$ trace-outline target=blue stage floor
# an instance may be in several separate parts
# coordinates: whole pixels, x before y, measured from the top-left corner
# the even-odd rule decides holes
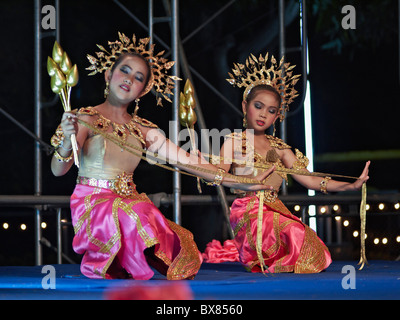
[[[335,261],[326,271],[319,274],[276,274],[272,276],[266,276],[247,272],[239,263],[203,264],[200,271],[195,280],[182,281],[195,300],[240,300],[299,299],[304,300],[329,299],[340,299],[344,300],[355,299],[400,299],[400,262],[384,261],[370,261],[370,265],[359,271],[355,262]],[[152,280],[146,281],[124,280],[95,280],[84,277],[79,270],[79,265],[54,265],[56,274],[55,283],[55,289],[42,289],[42,279],[48,273],[42,273],[42,266],[27,267],[17,266],[6,266],[0,267],[0,299],[13,300],[24,299],[22,300],[70,299],[74,300],[87,299],[93,300],[104,299],[109,292],[128,290],[139,286],[143,290],[168,285],[169,281],[165,281],[164,277],[157,273]],[[355,282],[349,281],[350,273],[341,270],[346,265],[355,266]],[[349,285],[355,285],[355,288],[344,289],[342,283]]]

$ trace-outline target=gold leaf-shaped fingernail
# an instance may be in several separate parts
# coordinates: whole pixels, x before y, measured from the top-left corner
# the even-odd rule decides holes
[[[73,87],[78,83],[79,77],[77,66],[76,64],[71,68],[70,68],[69,72],[68,72],[66,80],[68,85],[71,87]]]
[[[53,60],[57,63],[60,64],[62,60],[63,56],[63,50],[56,40],[53,47],[52,56]]]
[[[184,87],[184,91],[185,95],[192,94],[194,94],[194,90],[190,80],[188,78],[187,80]]]
[[[55,71],[55,70],[59,69],[59,68],[56,62],[50,57],[48,57],[47,62],[47,70],[49,75],[52,76],[54,75]]]
[[[64,51],[60,65],[60,67],[64,74],[67,74],[72,67],[72,63],[67,53],[65,52]]]
[[[193,108],[188,108],[187,121],[188,126],[192,128],[193,127],[197,120],[197,116]]]
[[[56,69],[53,76],[51,78],[51,88],[53,92],[58,93],[64,88],[66,84],[66,80],[64,75],[61,70],[57,69]],[[56,92],[57,91],[59,92]]]

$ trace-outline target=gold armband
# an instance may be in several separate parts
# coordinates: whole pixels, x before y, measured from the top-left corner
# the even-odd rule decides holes
[[[61,156],[56,149],[54,152],[54,155],[58,161],[63,162],[69,162],[73,157],[73,153],[71,152],[70,156],[66,157]]]
[[[221,185],[224,175],[224,174],[226,171],[224,169],[220,168],[219,167],[214,178],[214,181],[212,182],[208,182],[203,179],[202,180],[204,183],[210,186],[217,186]]]
[[[61,125],[59,125],[56,130],[55,134],[52,136],[51,140],[51,144],[54,148],[58,148],[64,139],[65,137],[63,131],[61,127]]]
[[[329,180],[331,180],[331,177],[327,177],[323,178],[323,179],[320,184],[320,191],[325,194],[329,193],[327,191],[327,185]]]

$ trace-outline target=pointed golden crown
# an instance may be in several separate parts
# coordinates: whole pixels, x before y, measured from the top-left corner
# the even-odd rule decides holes
[[[174,81],[182,79],[167,74],[167,71],[174,65],[175,61],[167,61],[167,59],[163,58],[164,50],[154,55],[154,44],[150,45],[148,49],[146,48],[150,40],[150,37],[137,40],[135,34],[133,34],[132,41],[122,33],[118,32],[119,40],[112,42],[107,42],[111,52],[107,51],[103,46],[97,44],[97,46],[102,52],[96,52],[97,58],[94,57],[88,54],[87,58],[92,65],[85,69],[92,71],[89,75],[94,75],[98,73],[101,73],[112,67],[120,55],[127,53],[135,53],[140,55],[149,63],[151,72],[148,84],[139,97],[143,96],[149,92],[154,86],[157,96],[157,105],[162,105],[162,99],[159,94],[166,100],[172,102],[168,96],[169,95],[173,95]]]
[[[281,102],[279,111],[279,115],[281,122],[285,118],[285,114],[289,109],[289,104],[293,102],[294,98],[298,96],[297,92],[294,87],[301,75],[292,75],[292,70],[296,65],[290,66],[290,63],[284,63],[284,57],[280,60],[279,65],[272,54],[270,61],[271,63],[269,69],[267,65],[268,57],[268,52],[264,57],[260,54],[258,60],[252,53],[246,61],[245,65],[237,63],[232,70],[234,74],[228,73],[231,79],[225,79],[231,84],[239,88],[246,87],[242,98],[245,100],[252,89],[256,86],[263,84],[271,86],[278,92],[281,97]]]

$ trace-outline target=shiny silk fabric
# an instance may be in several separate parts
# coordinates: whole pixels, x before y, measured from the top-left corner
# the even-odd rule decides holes
[[[265,263],[268,267],[269,271],[275,273],[285,272],[306,273],[317,273],[327,268],[332,261],[329,251],[313,230],[303,223],[287,209],[278,198],[273,202],[269,202],[265,201],[263,205],[262,228],[262,253]],[[240,262],[249,270],[253,272],[260,272],[261,270],[256,250],[257,226],[257,217],[259,201],[256,195],[235,199],[232,205],[230,218],[231,226],[234,231],[235,237],[233,241],[238,251]]]
[[[193,278],[199,270],[202,260],[201,256],[190,232],[165,218],[157,208],[144,193],[140,194],[136,191],[136,187],[133,182],[128,185],[133,194],[122,195],[103,185],[78,183],[71,197],[71,212],[75,235],[73,242],[73,248],[77,253],[82,254],[81,271],[84,275],[90,278],[104,278],[109,279],[130,277],[140,280],[149,279],[154,275],[150,265],[172,280]],[[79,176],[84,177],[87,181],[96,180],[113,180],[122,175],[131,176],[140,160],[140,158],[122,150],[119,146],[105,139],[99,134],[90,131],[88,137],[80,151],[80,161]],[[143,136],[139,128],[143,126],[157,129],[157,126],[146,120],[136,116],[129,122],[125,124],[117,124],[107,119],[93,107],[80,108],[77,115],[100,130],[117,136],[136,146],[145,147]]]
[[[264,200],[262,211],[262,232],[261,236],[262,244],[262,257],[270,272],[278,273],[283,272],[308,273],[317,273],[328,267],[332,261],[328,248],[318,237],[316,233],[290,212],[277,197],[279,189],[286,175],[275,171],[266,180],[267,184],[273,187],[274,191],[267,196]],[[205,261],[214,263],[239,260],[250,272],[261,272],[260,262],[257,253],[257,220],[259,208],[259,199],[255,193],[248,193],[238,190],[232,191],[240,196],[231,205],[230,223],[235,236],[233,242],[237,250],[236,257],[230,241],[222,246],[218,245],[215,241],[208,244],[203,256]],[[278,138],[266,135],[272,147],[265,156],[258,154],[246,136],[246,132],[234,133],[228,136],[235,142],[234,146],[235,158],[242,159],[250,156],[254,158],[254,163],[263,163],[274,165],[278,168],[284,166],[276,150],[292,148]],[[246,167],[233,163],[231,169],[233,173],[246,172]],[[296,156],[301,164],[304,160],[302,154],[296,150]],[[252,174],[257,174],[255,169]]]
[[[71,212],[75,235],[73,242],[73,248],[77,253],[82,254],[81,271],[84,275],[90,278],[101,278],[110,279],[131,277],[138,280],[146,280],[151,278],[154,273],[148,264],[167,276],[168,280],[190,279],[194,277],[200,268],[202,258],[190,232],[165,218],[144,193],[140,194],[135,191],[134,196],[127,198],[118,197],[115,193],[108,189],[77,184],[71,198]],[[154,246],[154,251],[145,250]]]

